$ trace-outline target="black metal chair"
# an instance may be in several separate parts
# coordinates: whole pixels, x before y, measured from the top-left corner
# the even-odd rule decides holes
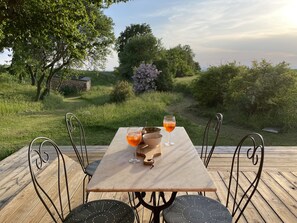
[[[86,182],[85,181],[87,177],[89,182],[99,164],[101,160],[97,160],[91,163],[89,163],[87,147],[86,145],[85,132],[82,124],[78,118],[72,113],[66,113],[65,118],[66,125],[69,137],[73,148],[84,173],[85,173],[85,178],[83,179],[85,187]],[[89,193],[86,192],[84,186],[83,189],[83,198],[84,202],[87,202]]]
[[[221,126],[223,121],[223,116],[221,113],[217,113],[217,114],[209,119],[205,128],[203,136],[203,141],[200,156],[203,161],[204,164],[207,168],[209,163],[216,145],[219,135]],[[209,143],[210,139],[212,139],[212,143]],[[211,130],[211,135],[210,133]]]
[[[227,197],[225,206],[217,201],[207,197],[199,195],[185,195],[176,197],[174,203],[168,208],[163,211],[163,216],[166,223],[186,223],[193,222],[198,223],[207,222],[216,223],[233,222],[237,222],[242,215],[255,192],[259,183],[262,171],[264,159],[264,141],[261,135],[257,133],[251,133],[242,138],[235,150],[232,161],[231,166]],[[241,162],[249,162],[251,167],[256,173],[253,178],[248,179],[242,174],[240,174],[240,166]],[[246,158],[241,151],[242,151],[246,152]],[[228,209],[230,203],[230,213]]]
[[[100,222],[127,223],[133,223],[135,217],[133,209],[127,204],[121,201],[105,199],[105,200],[92,201],[88,203],[82,204],[72,210],[71,206],[70,197],[65,159],[56,143],[50,139],[45,137],[38,137],[31,141],[28,151],[28,161],[33,184],[36,192],[41,201],[52,218],[54,222],[68,222],[72,223],[79,222],[95,222],[102,223]],[[40,172],[44,170],[48,163],[53,159],[52,154],[57,160],[57,165],[51,167],[55,174],[49,176],[43,175],[39,175]],[[53,178],[50,183],[44,178]]]

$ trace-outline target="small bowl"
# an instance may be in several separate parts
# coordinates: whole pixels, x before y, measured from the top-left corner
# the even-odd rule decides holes
[[[143,139],[144,143],[151,147],[156,147],[159,143],[160,145],[160,143],[162,139],[162,134],[161,134],[158,132],[155,132],[151,133],[147,133],[143,135]]]
[[[154,127],[144,127],[142,131],[143,134],[149,133],[153,133],[156,132],[158,133],[162,130],[160,128]]]

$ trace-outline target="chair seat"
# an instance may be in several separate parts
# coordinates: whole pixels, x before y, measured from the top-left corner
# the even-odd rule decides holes
[[[133,223],[135,217],[134,212],[130,206],[120,201],[114,200],[100,200],[96,201],[92,201],[81,205],[71,211],[64,221],[68,223],[78,223],[76,222],[85,223],[96,223],[96,222],[100,223],[104,222],[113,223]]]
[[[86,170],[86,174],[90,176],[94,176],[93,175],[101,160],[97,160],[93,162],[88,165],[87,164]]]
[[[173,204],[163,211],[164,220],[168,223],[232,223],[232,217],[227,208],[223,205],[217,201],[204,196],[196,195],[185,195],[181,196],[177,196]]]

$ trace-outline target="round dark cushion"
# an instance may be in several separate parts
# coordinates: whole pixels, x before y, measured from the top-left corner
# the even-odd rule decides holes
[[[99,200],[97,201],[93,201],[83,204],[72,210],[69,214],[65,219],[64,222],[71,223],[97,223],[95,222],[102,223],[133,223],[135,217],[133,209],[127,204],[123,202],[115,200]]]
[[[179,196],[175,198],[173,204],[163,211],[163,217],[167,223],[232,223],[232,217],[227,208],[223,205],[217,201],[207,197],[198,195],[182,195],[184,196]]]

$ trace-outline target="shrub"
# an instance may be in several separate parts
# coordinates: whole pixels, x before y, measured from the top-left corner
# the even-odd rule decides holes
[[[74,86],[70,86],[66,85],[59,88],[61,89],[59,91],[65,96],[71,96],[79,94],[80,92],[78,88]]]
[[[52,110],[60,108],[63,108],[63,103],[64,105],[63,99],[64,99],[62,95],[57,92],[51,92],[51,94],[44,98],[43,102],[44,106],[44,108],[48,110]]]
[[[161,71],[156,81],[157,89],[159,91],[168,91],[172,90],[173,86],[173,75],[170,71],[169,67],[169,63],[167,59],[163,59],[159,60],[154,62],[154,63],[159,71]]]
[[[115,86],[111,94],[111,101],[116,102],[122,102],[124,101],[133,95],[133,93],[131,85],[126,81],[119,81]]]
[[[141,93],[148,91],[156,90],[157,88],[156,81],[160,72],[156,67],[155,65],[151,64],[141,64],[136,70],[134,76],[132,77],[133,81],[133,86],[134,92],[138,94]]]
[[[201,75],[193,82],[192,87],[194,96],[201,105],[205,105],[209,107],[223,106],[226,102],[226,96],[228,93],[228,89],[230,81],[240,73],[245,67],[243,66],[239,66],[235,63],[229,63],[224,65],[216,66],[212,66],[205,72],[201,73]]]
[[[2,72],[4,73],[0,73],[0,82],[3,83],[12,83],[17,82],[17,80],[16,76],[14,76],[6,72]]]
[[[239,75],[230,82],[229,91],[233,93],[230,96],[230,103],[233,105],[240,105],[239,107],[245,112],[250,115],[253,115],[257,113],[275,115],[281,110],[291,104],[288,100],[290,97],[290,89],[295,89],[296,78],[296,74],[292,71],[289,70],[288,64],[284,63],[280,63],[275,66],[264,60],[260,62],[254,61],[251,68],[245,73]]]

